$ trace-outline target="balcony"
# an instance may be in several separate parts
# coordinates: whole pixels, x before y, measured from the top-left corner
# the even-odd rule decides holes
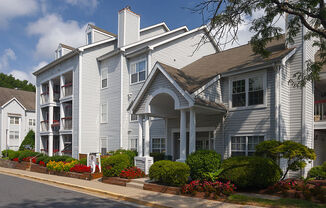
[[[54,102],[59,102],[60,96],[60,92],[58,92],[54,91],[53,98]]]
[[[62,122],[63,130],[72,130],[72,117],[63,117],[65,118],[61,118],[63,123]]]
[[[47,104],[49,101],[49,92],[48,91],[41,94],[41,104]]]
[[[60,128],[60,122],[57,120],[53,120],[53,124],[51,124],[52,131],[54,132],[58,132]]]
[[[63,97],[67,97],[72,95],[73,89],[72,83],[68,83],[62,86],[63,90]]]
[[[315,125],[314,123],[315,129],[326,129],[326,100],[318,100],[314,102],[314,119]]]
[[[49,124],[48,120],[43,120],[45,121],[41,121],[41,131],[44,132],[48,132],[49,130]]]

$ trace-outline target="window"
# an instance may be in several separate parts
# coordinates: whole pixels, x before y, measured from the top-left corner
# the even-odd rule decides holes
[[[19,117],[10,117],[10,124],[19,124]]]
[[[138,141],[137,143],[138,139],[136,138],[132,138],[130,139],[129,140],[129,149],[132,150],[136,150],[137,152],[137,147]]]
[[[29,126],[35,126],[35,119],[29,119]]]
[[[264,81],[264,76],[260,75],[261,76],[254,76],[244,79],[232,81],[231,89],[232,95],[231,93],[232,101],[232,107],[246,107],[251,106],[260,105],[264,104],[264,88],[265,90]]]
[[[101,71],[101,88],[106,88],[108,85],[108,70],[107,68],[103,68]]]
[[[108,116],[107,112],[108,110],[107,103],[103,104],[101,106],[101,123],[107,123],[107,114]]]
[[[58,53],[58,57],[59,59],[62,55],[62,49],[59,49],[57,53]]]
[[[91,44],[92,42],[92,32],[88,32],[90,33],[87,33],[87,44]]]
[[[143,60],[135,63],[131,63],[130,66],[130,80],[131,84],[140,82],[145,80],[146,78],[146,60]]]
[[[255,148],[259,143],[264,141],[264,136],[232,136],[231,139],[231,156],[251,156],[255,152]]]
[[[152,138],[152,152],[165,153],[165,138]]]
[[[138,120],[138,116],[135,114],[130,114],[130,120],[131,122],[136,121]]]
[[[10,131],[9,134],[9,139],[12,140],[18,140],[19,138],[19,131]]]
[[[100,149],[102,155],[106,155],[108,151],[108,138],[106,137],[101,137],[100,140],[101,140],[100,142],[101,146]]]

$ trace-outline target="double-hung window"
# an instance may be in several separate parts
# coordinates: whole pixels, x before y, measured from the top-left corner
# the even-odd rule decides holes
[[[101,88],[105,88],[108,87],[108,68],[103,68],[101,71]]]
[[[107,103],[103,103],[102,105],[101,103],[101,123],[107,123],[108,117],[108,107]]]
[[[101,153],[102,155],[106,155],[108,151],[108,138],[106,137],[101,137],[100,140],[101,140],[100,143],[101,147],[100,145]]]
[[[152,152],[165,153],[165,138],[152,138]]]
[[[129,148],[130,150],[134,150],[137,151],[137,145],[138,141],[137,143],[138,139],[136,138],[130,138],[129,141]]]
[[[92,32],[88,32],[90,33],[87,33],[87,44],[91,44],[92,42]]]
[[[130,114],[130,121],[133,122],[138,120],[138,116],[135,114]]]
[[[146,78],[146,60],[142,60],[140,61],[131,63],[130,66],[130,83],[132,84],[144,81]]]
[[[35,119],[29,119],[29,126],[35,126]]]
[[[18,140],[19,138],[19,131],[10,131],[9,134],[9,139],[12,140]]]
[[[19,122],[19,117],[10,117],[10,124],[17,124],[18,126]]]
[[[231,102],[232,108],[243,107],[255,106],[264,104],[265,91],[265,87],[266,83],[264,76],[261,74],[262,75],[251,76],[243,79],[239,79],[231,81]]]
[[[231,156],[251,156],[254,154],[256,145],[264,141],[264,136],[231,136]]]

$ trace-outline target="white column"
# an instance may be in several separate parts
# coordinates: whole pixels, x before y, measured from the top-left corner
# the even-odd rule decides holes
[[[60,151],[62,151],[64,150],[64,139],[62,134],[60,134],[59,139],[59,154],[62,155],[64,154]]]
[[[144,155],[145,157],[149,157],[149,151],[150,147],[149,146],[150,140],[150,136],[149,121],[149,116],[145,115],[144,128],[144,137],[145,135],[144,141],[145,145],[144,146]]]
[[[183,162],[186,160],[186,111],[184,110],[180,110],[180,159],[179,157],[178,161]]]
[[[196,143],[196,115],[195,111],[191,108],[190,110],[189,133],[189,154],[196,151],[196,145],[195,147]]]
[[[65,78],[62,74],[60,77],[60,98],[63,98],[64,96],[64,89],[65,88],[61,87],[65,85]]]
[[[53,106],[49,106],[49,110],[48,125],[48,129],[49,127],[48,131],[51,132],[52,132],[52,127],[51,126],[53,123]]]
[[[141,157],[143,156],[143,117],[144,116],[140,115],[138,117],[138,156]]]
[[[53,156],[53,134],[49,134],[48,139],[48,154],[49,156]]]
[[[60,106],[60,121],[59,119],[60,125],[60,130],[61,130],[65,129],[63,127],[63,119],[61,119],[65,117],[64,112],[64,105],[61,101]]]
[[[49,103],[52,103],[53,101],[53,81],[51,80],[49,80]]]

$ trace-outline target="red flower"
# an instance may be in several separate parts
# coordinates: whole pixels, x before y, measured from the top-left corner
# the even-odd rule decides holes
[[[72,172],[82,173],[87,172],[91,173],[89,172],[91,172],[91,168],[92,167],[81,164],[77,164],[69,170]]]
[[[120,177],[123,178],[131,179],[140,178],[145,176],[145,173],[140,169],[136,167],[130,167],[132,168],[127,168],[123,170],[120,174]]]
[[[13,161],[19,162],[19,159],[18,158],[14,158]]]
[[[45,163],[42,161],[40,161],[39,164],[40,165],[45,167]]]

